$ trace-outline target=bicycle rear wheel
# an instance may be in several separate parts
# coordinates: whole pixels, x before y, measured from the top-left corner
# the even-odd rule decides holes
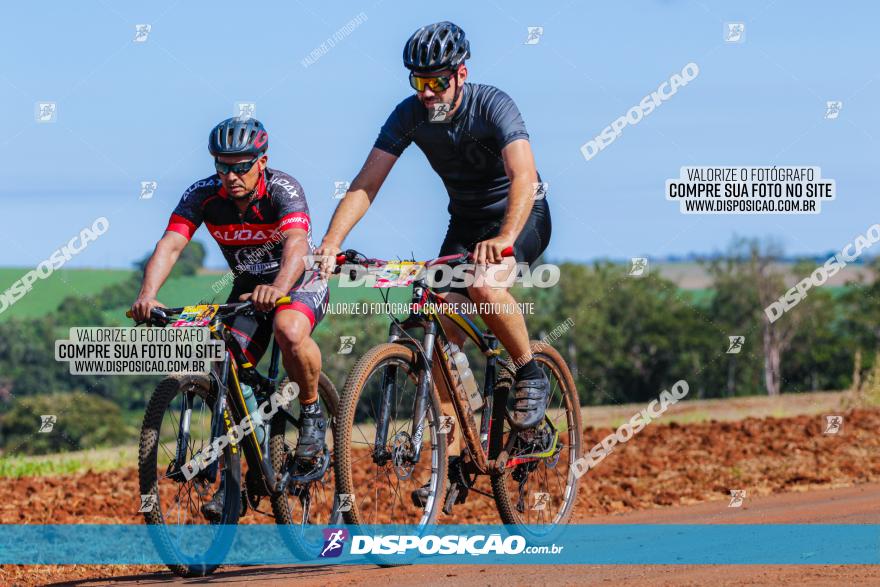
[[[197,453],[202,452],[210,445],[212,409],[215,399],[208,374],[182,374],[169,376],[159,383],[148,404],[142,426],[139,450],[139,480],[143,513],[146,524],[156,527],[150,531],[151,538],[171,571],[182,577],[204,576],[212,573],[230,549],[241,510],[240,453],[236,447],[227,444],[216,463],[217,474],[213,478],[206,474],[210,467],[204,467],[202,472],[187,480],[175,462],[181,418],[190,418],[190,436],[184,448],[184,463],[189,463]],[[200,510],[222,486],[225,490],[223,513],[219,521],[209,521]],[[206,526],[202,532],[191,526]]]
[[[310,525],[329,525],[332,516],[335,482],[332,464],[333,455],[332,444],[332,432],[335,428],[336,415],[338,410],[339,398],[335,387],[328,377],[322,372],[319,377],[318,391],[321,404],[331,432],[328,444],[330,464],[321,478],[292,486],[288,491],[271,498],[273,512],[284,542],[295,555],[303,559],[316,559],[323,545],[323,537],[318,533],[308,531]],[[287,418],[279,411],[272,420],[269,444],[270,455],[274,471],[281,473],[295,450],[297,432],[293,426],[288,427]],[[286,411],[296,418],[300,417],[298,401],[293,401]],[[282,390],[289,381],[286,376],[278,386]],[[286,430],[293,430],[290,440],[285,437]],[[320,462],[314,465],[320,467],[324,464]]]
[[[372,348],[357,361],[347,378],[340,400],[340,410],[335,433],[337,490],[345,523],[358,525],[391,524],[422,526],[433,523],[439,510],[446,479],[446,433],[440,434],[440,401],[435,387],[431,386],[419,461],[411,465],[404,457],[412,451],[414,441],[410,434],[419,375],[424,371],[413,349],[400,344],[386,343]],[[387,401],[388,429],[385,441],[377,443],[377,425],[383,399]],[[422,488],[421,496],[417,501],[412,493]]]
[[[551,388],[544,420],[533,429],[517,432],[511,431],[509,415],[513,400],[513,375],[506,369],[502,369],[495,387],[495,396],[508,398],[508,416],[504,423],[504,441],[506,445],[511,434],[517,434],[503,474],[492,476],[492,485],[495,501],[503,523],[515,526],[518,532],[538,542],[548,540],[556,534],[560,525],[569,523],[577,496],[577,478],[570,473],[574,462],[582,455],[582,429],[579,398],[570,372],[565,362],[555,349],[540,341],[531,341],[531,348],[536,362],[549,379]]]

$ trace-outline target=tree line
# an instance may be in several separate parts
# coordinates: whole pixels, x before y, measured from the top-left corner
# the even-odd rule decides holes
[[[554,332],[553,343],[570,364],[583,405],[644,402],[681,378],[689,381],[692,397],[706,398],[846,389],[858,384],[874,366],[880,338],[880,282],[875,278],[850,283],[843,291],[817,287],[775,322],[770,322],[764,308],[791,287],[793,277],[809,275],[816,265],[813,259],[792,265],[778,264],[782,249],[766,241],[738,239],[724,255],[702,263],[711,278],[711,291],[698,295],[651,271],[642,277],[631,277],[628,266],[607,262],[561,264],[559,285],[548,289],[516,289],[514,296],[520,301],[534,303],[535,313],[527,316],[528,328],[536,340]],[[130,305],[139,289],[144,258],[130,279],[107,287],[91,297],[69,296],[56,310],[40,318],[11,319],[0,324],[0,413],[8,411],[19,397],[84,392],[109,400],[124,410],[142,410],[159,377],[70,376],[67,364],[54,361],[54,340],[66,337],[70,326],[105,325],[104,311]],[[314,335],[323,352],[323,368],[340,389],[357,356],[388,337],[388,317],[333,315],[328,316]],[[205,253],[201,242],[188,245],[171,275],[192,275],[201,267]],[[338,354],[340,335],[357,336],[352,354]],[[743,337],[738,352],[732,352],[730,337]],[[880,267],[875,259],[871,264],[874,276]],[[480,360],[470,348],[472,366]]]

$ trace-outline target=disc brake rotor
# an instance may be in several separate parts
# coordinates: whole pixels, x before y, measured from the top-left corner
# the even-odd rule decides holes
[[[211,484],[207,480],[196,478],[192,485],[196,492],[200,497],[204,498],[208,495],[211,488]]]
[[[392,441],[391,460],[397,477],[401,480],[409,479],[412,474],[414,466],[410,461],[409,457],[413,454],[413,445],[409,433],[402,431],[396,434]]]

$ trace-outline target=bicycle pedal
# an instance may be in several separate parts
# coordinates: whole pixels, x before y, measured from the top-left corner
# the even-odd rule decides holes
[[[453,506],[458,500],[459,489],[457,485],[451,486],[447,492],[443,508],[442,510],[444,514],[449,515],[451,514]]]
[[[453,484],[448,490],[446,496],[443,509],[444,514],[449,515],[451,514],[453,506],[463,504],[467,501],[469,490],[467,487],[459,484]]]

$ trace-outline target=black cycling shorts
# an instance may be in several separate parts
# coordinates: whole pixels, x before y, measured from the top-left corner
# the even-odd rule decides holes
[[[514,244],[514,256],[517,262],[524,262],[531,266],[540,256],[548,245],[552,231],[552,226],[549,207],[546,199],[540,199],[535,202],[523,228]],[[443,256],[474,251],[476,244],[498,235],[502,224],[502,219],[481,222],[473,220],[451,217],[446,235],[438,256]],[[448,286],[435,288],[439,292],[452,292],[467,296],[467,288]]]
[[[329,289],[327,281],[310,272],[310,279],[304,284],[295,286],[288,294],[291,299],[290,303],[280,306],[268,313],[257,312],[251,316],[235,316],[225,323],[242,349],[246,358],[256,367],[268,348],[273,332],[273,320],[276,311],[297,311],[305,315],[311,323],[312,331],[323,318],[329,304]],[[239,302],[239,296],[246,293],[251,293],[260,282],[249,278],[234,281],[227,303]]]

